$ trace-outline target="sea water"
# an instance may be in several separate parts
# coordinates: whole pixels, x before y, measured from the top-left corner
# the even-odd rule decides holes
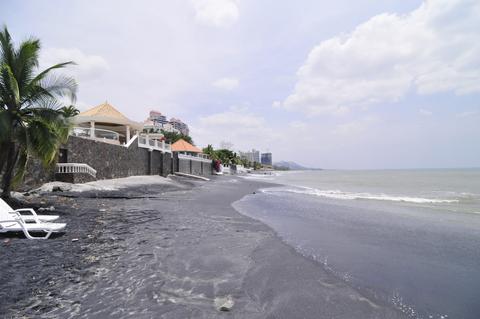
[[[246,178],[259,178],[283,185],[264,189],[259,193],[246,197],[233,205],[241,212],[264,222],[276,230],[280,237],[304,255],[317,261],[319,265],[372,298],[391,304],[413,318],[480,318],[480,169],[459,169],[455,170],[404,170],[340,171],[330,170],[314,171],[282,172],[264,176],[251,176]]]

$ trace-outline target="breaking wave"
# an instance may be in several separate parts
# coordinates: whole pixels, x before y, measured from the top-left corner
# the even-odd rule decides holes
[[[396,196],[384,194],[359,193],[349,192],[345,192],[337,190],[321,190],[313,188],[303,187],[299,187],[297,188],[279,188],[263,189],[262,192],[267,193],[282,193],[282,192],[302,194],[336,199],[353,200],[376,200],[400,202],[419,203],[419,204],[430,203],[456,203],[460,201],[457,199],[438,199],[404,196]]]

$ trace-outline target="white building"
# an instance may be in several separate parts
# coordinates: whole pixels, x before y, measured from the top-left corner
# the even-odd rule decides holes
[[[239,151],[239,156],[244,159],[245,159],[250,162],[253,163],[255,162],[260,163],[260,153],[258,150],[252,149],[252,151],[244,152]]]

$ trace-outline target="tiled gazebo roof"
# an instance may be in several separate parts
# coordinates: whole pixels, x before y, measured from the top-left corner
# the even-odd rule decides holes
[[[194,146],[191,144],[182,139],[181,139],[176,142],[172,144],[172,151],[183,152],[202,153],[202,150],[195,146]]]

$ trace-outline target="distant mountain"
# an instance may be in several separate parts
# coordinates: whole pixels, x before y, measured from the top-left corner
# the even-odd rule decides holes
[[[313,168],[308,168],[301,165],[295,162],[291,161],[280,161],[273,164],[274,168],[279,169],[298,170],[310,170]]]

